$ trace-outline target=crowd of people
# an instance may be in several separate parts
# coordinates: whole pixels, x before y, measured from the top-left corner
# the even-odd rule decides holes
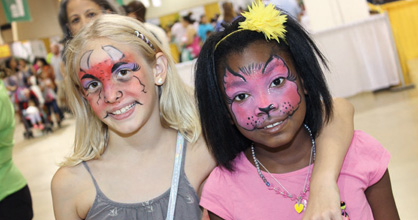
[[[61,123],[64,118],[64,111],[69,111],[65,104],[65,100],[62,83],[63,79],[59,68],[54,67],[60,64],[62,58],[52,58],[49,63],[44,57],[36,57],[32,63],[24,59],[20,58],[11,57],[5,60],[3,69],[4,74],[3,79],[6,88],[10,98],[15,107],[20,122],[24,125],[25,129],[24,136],[27,138],[33,137],[33,129],[37,129],[43,132],[51,132],[53,127],[61,127]],[[55,54],[59,54],[58,48],[53,50],[58,50]],[[58,47],[58,45],[53,45],[53,47]]]

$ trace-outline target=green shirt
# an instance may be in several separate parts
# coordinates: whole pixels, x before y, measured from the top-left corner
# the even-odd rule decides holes
[[[13,140],[14,136],[15,123],[14,116],[14,109],[9,97],[3,81],[0,78],[0,201],[9,195],[12,194],[21,189],[26,185],[26,181],[21,173],[14,164],[12,160],[12,154],[14,142]]]

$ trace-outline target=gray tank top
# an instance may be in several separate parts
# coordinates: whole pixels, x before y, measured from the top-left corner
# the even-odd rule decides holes
[[[86,162],[82,163],[89,173],[92,179],[96,189],[96,197],[94,202],[87,215],[86,220],[105,220],[109,219],[116,220],[134,220],[143,219],[162,220],[166,219],[168,208],[170,192],[170,189],[154,199],[145,202],[135,203],[121,203],[110,200],[101,190],[98,185]],[[175,207],[174,219],[179,220],[200,220],[202,216],[201,210],[199,207],[198,197],[194,189],[189,182],[184,171],[184,164],[186,152],[186,141],[183,148],[183,158],[181,163],[181,167],[178,190],[177,199]]]

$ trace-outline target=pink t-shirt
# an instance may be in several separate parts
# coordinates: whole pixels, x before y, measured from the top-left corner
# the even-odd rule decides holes
[[[225,169],[218,167],[213,170],[205,184],[201,198],[200,205],[224,219],[250,220],[251,219],[262,220],[275,219],[301,219],[303,215],[296,212],[294,207],[295,202],[276,193],[268,188],[259,176],[256,169],[248,160],[242,152],[234,160],[235,171],[231,173]],[[367,188],[380,180],[386,171],[390,157],[389,153],[385,150],[377,140],[362,131],[355,131],[351,144],[344,161],[338,181],[338,185],[340,192],[341,201],[346,202],[346,211],[349,215],[351,219],[362,220],[370,220],[374,218],[364,192]],[[303,187],[307,172],[308,167],[291,172],[282,174],[273,174],[290,193],[299,195]],[[263,175],[272,183],[276,186],[278,185],[267,172],[263,172]]]

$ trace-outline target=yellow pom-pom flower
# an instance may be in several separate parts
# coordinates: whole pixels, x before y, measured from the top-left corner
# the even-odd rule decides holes
[[[253,2],[251,7],[249,7],[249,11],[242,13],[242,16],[246,18],[246,20],[239,23],[241,29],[255,31],[264,33],[265,37],[269,40],[273,39],[279,42],[279,38],[285,41],[285,34],[286,32],[284,24],[287,20],[287,16],[280,13],[280,11],[275,9],[275,8],[271,3],[266,6],[261,2]]]

